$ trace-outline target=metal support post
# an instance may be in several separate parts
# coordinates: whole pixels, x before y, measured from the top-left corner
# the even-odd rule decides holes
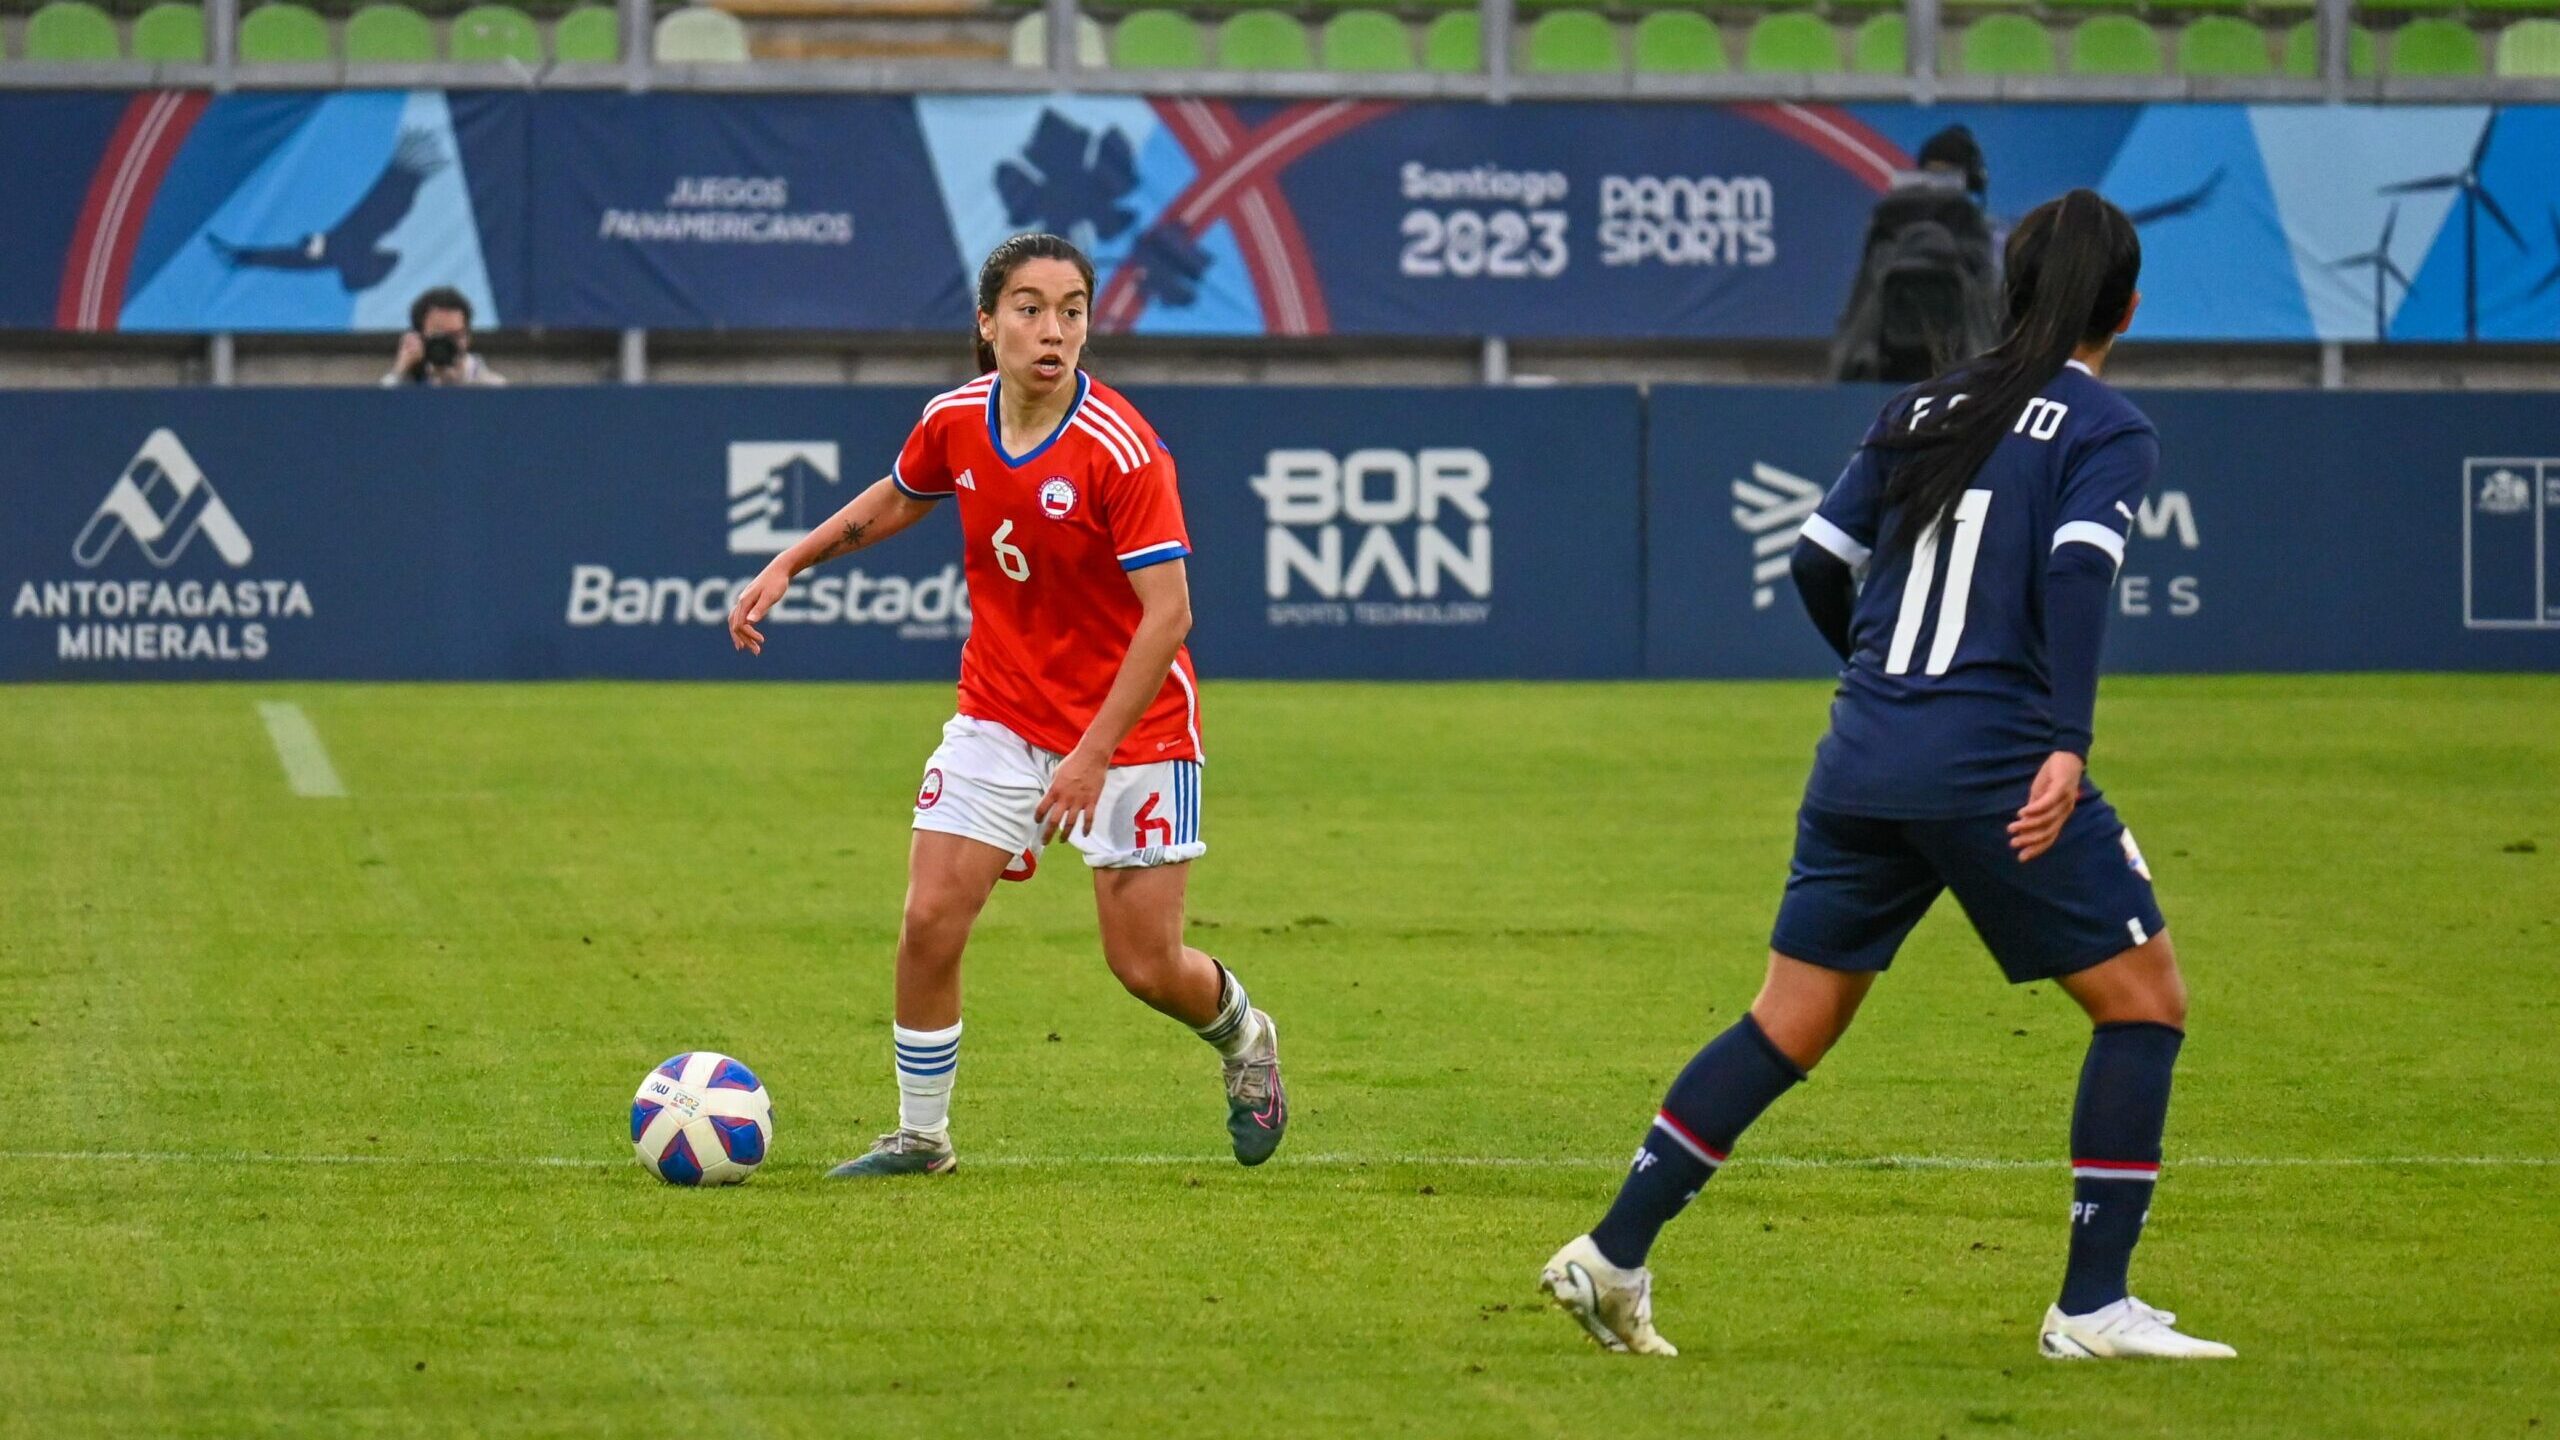
[[[619,381],[626,385],[639,385],[649,383],[648,330],[641,328],[626,328],[620,332],[619,359]]]
[[[1057,91],[1072,91],[1077,87],[1080,62],[1078,47],[1081,10],[1077,0],[1044,0],[1045,30],[1045,58],[1051,86]]]
[[[2335,341],[2327,341],[2320,346],[2320,387],[2324,390],[2339,390],[2346,388],[2346,376],[2343,343]]]
[[[1481,383],[1487,386],[1507,386],[1513,381],[1507,339],[1497,335],[1490,335],[1483,338],[1481,352]]]
[[[1495,103],[1506,103],[1510,97],[1512,40],[1515,14],[1515,0],[1480,0],[1480,37],[1483,66],[1488,83],[1488,98]]]
[[[2317,0],[2316,21],[2323,95],[2331,104],[2344,101],[2350,71],[2352,26],[2351,10],[2352,0]]]
[[[230,387],[236,384],[236,355],[235,336],[230,332],[216,332],[208,338],[207,354],[210,385],[217,387]]]
[[[237,59],[237,34],[240,11],[238,0],[207,0],[202,9],[208,60],[215,72],[215,90],[227,92],[234,88]]]
[[[653,55],[653,6],[650,0],[617,0],[620,54],[626,91],[635,93],[647,90]]]
[[[1914,102],[1932,104],[1936,97],[1939,68],[1940,32],[1942,13],[1940,0],[1905,0],[1907,68],[1912,81]]]

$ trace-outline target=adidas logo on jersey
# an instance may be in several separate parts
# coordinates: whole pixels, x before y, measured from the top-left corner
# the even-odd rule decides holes
[[[974,481],[973,473],[965,468],[958,476],[954,482],[954,488],[973,490],[977,488]]]

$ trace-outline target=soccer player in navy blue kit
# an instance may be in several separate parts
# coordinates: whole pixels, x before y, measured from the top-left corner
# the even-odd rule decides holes
[[[2093,191],[2076,190],[2022,220],[2006,247],[2007,334],[1996,348],[1891,401],[1802,534],[1792,570],[1811,619],[1846,663],[1799,815],[1795,853],[1772,938],[1767,979],[1747,1015],[1701,1050],[1672,1085],[1607,1216],[1547,1262],[1540,1285],[1606,1349],[1675,1355],[1652,1325],[1647,1254],[1659,1231],[1712,1177],[1746,1127],[1813,1068],[1847,1029],[1868,989],[1943,889],[1954,895],[2011,982],[2054,980],[2094,1022],[2070,1130],[2074,1191],[2067,1272],[2040,1331],[2049,1358],[2231,1357],[2230,1347],[2181,1334],[2173,1316],[2130,1296],[2126,1273],[2159,1173],[2172,1068],[2183,1038],[2185,991],[2142,856],[2118,814],[2084,777],[2109,595],[2137,507],[2159,461],[2155,427],[2097,376],[2138,305],[2139,240],[2127,217]]]

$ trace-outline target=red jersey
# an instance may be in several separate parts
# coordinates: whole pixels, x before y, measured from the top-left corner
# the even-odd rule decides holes
[[[958,497],[972,625],[963,653],[959,713],[1004,725],[1038,747],[1063,754],[1074,748],[1104,701],[1130,646],[1143,609],[1127,573],[1190,554],[1173,462],[1143,418],[1123,397],[1079,371],[1074,401],[1053,434],[1019,458],[1004,453],[998,418],[1000,378],[992,373],[931,400],[902,450],[891,477],[904,493],[922,500]],[[1187,648],[1178,651],[1165,684],[1110,760],[1114,766],[1201,759],[1196,677]]]

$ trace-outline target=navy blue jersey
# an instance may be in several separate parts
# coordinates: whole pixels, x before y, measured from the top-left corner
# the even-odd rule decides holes
[[[2026,405],[1965,492],[1950,522],[1905,542],[1898,530],[1906,518],[1883,503],[1885,479],[1901,454],[1872,446],[1889,426],[1914,424],[1931,401],[1908,391],[1891,403],[1805,528],[1805,536],[1864,574],[1851,621],[1852,647],[1807,791],[1807,803],[1829,811],[1889,818],[1950,818],[2013,811],[2024,804],[2037,771],[2057,747],[2043,614],[2048,557],[2069,543],[2094,545],[2117,562],[2159,458],[2156,429],[2133,405],[2074,361]]]

